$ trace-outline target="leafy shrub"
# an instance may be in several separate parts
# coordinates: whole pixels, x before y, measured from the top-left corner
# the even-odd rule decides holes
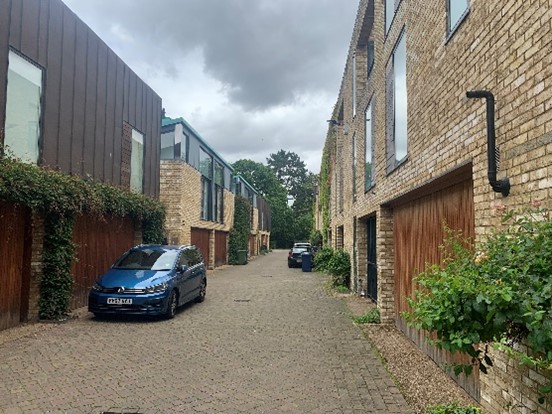
[[[322,271],[328,273],[332,276],[332,283],[333,287],[341,286],[348,287],[349,285],[351,265],[350,262],[350,256],[345,250],[333,250],[332,248],[325,246],[316,254],[314,263],[316,270]]]
[[[238,195],[235,199],[234,220],[234,225],[229,235],[229,247],[228,251],[229,257],[229,264],[240,264],[240,257],[239,250],[248,250],[251,225],[251,203],[245,198]]]
[[[451,404],[437,405],[431,406],[426,410],[426,414],[478,414],[483,413],[481,409],[472,405],[466,406],[461,406],[456,403],[449,403]]]
[[[350,274],[351,266],[350,259],[350,255],[346,251],[342,250],[336,250],[329,261],[328,266],[328,272],[332,275],[333,281],[333,286],[349,286]]]
[[[329,264],[334,252],[332,248],[325,246],[317,252],[315,257],[314,266],[316,270],[325,272],[329,270],[328,269]]]
[[[493,365],[486,349],[476,349],[478,343],[498,342],[511,356],[517,357],[521,363],[534,367],[540,367],[549,378],[548,382],[538,390],[543,394],[539,400],[544,403],[544,396],[552,391],[552,291],[552,223],[549,212],[542,210],[532,210],[517,214],[512,211],[504,216],[502,228],[490,235],[475,254],[459,235],[450,233],[445,245],[446,257],[442,266],[432,265],[416,278],[419,287],[409,302],[412,311],[404,314],[408,322],[415,327],[435,332],[437,336],[434,344],[449,351],[469,354],[482,372],[486,373],[487,367]],[[512,346],[524,340],[535,354],[518,351]],[[455,366],[455,373],[471,374],[473,364]]]
[[[375,308],[374,308],[372,309],[371,309],[363,315],[359,316],[353,317],[353,321],[358,324],[368,324],[379,323],[381,322],[380,313],[379,309]]]
[[[312,246],[321,246],[323,242],[323,236],[320,230],[313,230],[310,235],[310,242]]]

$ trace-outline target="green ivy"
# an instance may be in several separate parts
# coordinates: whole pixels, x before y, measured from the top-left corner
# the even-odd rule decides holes
[[[333,156],[333,150],[336,140],[334,128],[329,127],[327,137],[324,145],[321,163],[319,190],[319,200],[322,213],[322,233],[325,243],[329,243],[327,239],[331,221],[330,212],[331,180],[331,174],[332,170],[331,168]]]
[[[66,215],[60,214],[50,214],[45,216],[44,229],[43,256],[43,276],[40,282],[39,317],[43,319],[60,319],[65,316],[69,307],[71,298],[73,282],[73,278],[70,271],[75,252],[75,246],[72,241],[72,237],[74,222],[74,218],[71,214]]]
[[[437,337],[434,344],[453,353],[458,352],[470,355],[475,366],[485,373],[493,363],[488,353],[488,348],[478,349],[478,344],[497,343],[512,356],[517,357],[521,363],[542,369],[549,381],[539,389],[542,403],[552,390],[552,273],[552,223],[549,211],[539,210],[512,212],[505,215],[502,227],[495,232],[473,252],[470,241],[463,240],[461,236],[450,231],[444,247],[445,260],[441,266],[433,265],[416,277],[418,286],[413,297],[409,298],[410,312],[403,314],[410,325],[435,332]],[[455,366],[455,373],[463,372],[468,375],[472,372],[473,364]],[[526,341],[533,354],[517,351],[515,345]]]
[[[250,230],[251,230],[251,203],[245,198],[241,196],[235,196],[234,221],[234,225],[229,235],[229,264],[239,264],[239,250],[248,250]]]
[[[24,163],[5,153],[0,158],[0,199],[25,206],[43,213],[45,217],[45,235],[43,253],[44,266],[42,279],[40,285],[39,314],[44,319],[58,319],[67,313],[70,299],[73,279],[70,272],[75,252],[72,238],[74,218],[81,214],[94,214],[98,216],[106,215],[124,217],[128,216],[142,222],[143,239],[145,243],[161,243],[163,239],[163,225],[165,218],[165,208],[161,203],[146,196],[101,183]]]

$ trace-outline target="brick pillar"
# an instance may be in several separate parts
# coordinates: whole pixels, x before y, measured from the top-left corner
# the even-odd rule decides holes
[[[368,248],[366,226],[366,220],[360,218],[357,223],[357,266],[358,280],[357,293],[363,296],[366,294],[367,286],[367,250]]]
[[[43,252],[44,230],[44,219],[41,213],[33,211],[31,218],[32,233],[31,240],[31,255],[30,274],[29,297],[28,321],[38,321],[39,315],[40,281],[43,274]]]
[[[377,219],[377,239],[376,243],[377,249],[378,277],[378,307],[380,310],[382,323],[394,323],[395,317],[394,290],[394,248],[393,225],[393,211],[389,208],[382,207],[379,211]]]

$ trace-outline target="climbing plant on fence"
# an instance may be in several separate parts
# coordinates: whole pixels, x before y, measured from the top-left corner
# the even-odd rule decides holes
[[[471,355],[476,366],[484,373],[493,363],[484,344],[494,343],[523,364],[540,368],[548,380],[539,388],[542,403],[552,391],[552,221],[549,212],[545,210],[532,210],[521,212],[510,212],[503,217],[502,227],[495,232],[473,252],[460,236],[451,232],[445,244],[446,258],[441,266],[433,265],[416,277],[418,288],[408,302],[412,310],[404,315],[408,322],[415,327],[435,332],[437,336],[434,343],[438,346],[452,352],[461,352]],[[455,366],[455,373],[472,373],[473,364]],[[524,351],[525,347],[516,347],[521,342],[528,346],[529,351]]]
[[[163,239],[163,225],[165,217],[165,208],[161,203],[146,196],[101,183],[24,163],[5,153],[0,156],[0,199],[29,207],[43,213],[45,218],[45,233],[43,253],[44,266],[40,287],[39,314],[44,319],[58,319],[67,314],[71,294],[72,278],[70,271],[75,252],[72,237],[74,221],[77,215],[85,213],[99,216],[108,215],[124,217],[128,216],[142,222],[143,240],[147,243],[161,243]]]
[[[245,198],[241,196],[235,196],[234,217],[234,225],[229,235],[229,264],[235,264],[239,263],[239,256],[238,252],[241,250],[248,250],[249,237],[251,228],[251,203]]]

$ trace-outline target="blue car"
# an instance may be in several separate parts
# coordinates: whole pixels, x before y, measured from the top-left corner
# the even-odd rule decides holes
[[[207,277],[206,268],[200,251],[194,246],[141,245],[131,249],[118,259],[112,267],[96,281],[89,294],[88,309],[96,316],[123,314],[160,315],[170,318],[174,317],[179,306],[191,301],[202,302],[206,295]]]

